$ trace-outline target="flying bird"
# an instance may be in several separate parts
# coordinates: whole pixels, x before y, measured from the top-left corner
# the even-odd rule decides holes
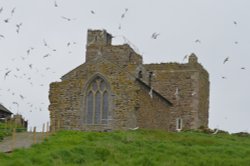
[[[226,57],[223,62],[224,65],[229,59],[229,57]]]
[[[188,58],[189,55],[188,54],[184,56],[183,61]]]
[[[96,13],[92,10],[91,9],[91,14],[95,14]]]
[[[24,60],[25,60],[25,57],[21,56],[21,59]]]
[[[122,20],[124,18],[126,13],[123,13],[121,16]]]
[[[69,21],[75,20],[75,18],[70,18],[62,16],[61,17],[61,18],[66,20]]]
[[[54,1],[54,7],[58,7],[58,5],[56,1]]]
[[[242,71],[243,70],[247,69],[245,67],[241,67]]]
[[[226,77],[224,76],[220,77],[223,79],[226,79]]]
[[[124,18],[128,10],[128,8],[125,8],[125,12],[121,15],[122,20]]]
[[[194,41],[196,42],[194,43],[200,43],[202,42],[198,39]]]
[[[44,40],[46,39],[43,39],[43,43],[45,47],[48,47],[48,45],[46,41]]]
[[[0,39],[3,38],[5,38],[4,35],[0,34]]]
[[[51,55],[49,53],[43,56],[43,58],[45,58]]]
[[[121,30],[121,24],[119,24],[118,29]]]
[[[152,39],[157,39],[157,37],[161,34],[154,32],[151,36]]]
[[[4,20],[5,23],[9,23],[10,19],[11,18],[8,18]]]
[[[237,25],[237,22],[235,21],[232,22],[236,25]]]
[[[11,11],[11,12],[12,17],[15,12],[15,9],[17,8],[13,8]]]
[[[16,30],[17,34],[18,32],[19,34],[20,28],[22,25],[22,23],[18,23],[20,24],[16,24],[17,29]]]
[[[0,14],[3,10],[3,7],[0,8]]]
[[[4,79],[6,79],[6,78],[9,74],[11,71],[12,70],[10,70],[6,72],[4,76]]]
[[[27,52],[27,55],[29,55],[31,50],[29,49],[25,52]]]
[[[24,99],[24,96],[23,95],[19,95],[21,99]]]
[[[17,105],[18,106],[20,105],[16,102],[12,102],[12,103]]]
[[[238,41],[233,42],[236,44],[238,44]]]

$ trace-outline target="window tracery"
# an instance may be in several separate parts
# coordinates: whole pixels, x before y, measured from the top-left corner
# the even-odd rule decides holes
[[[109,101],[109,90],[107,84],[105,80],[98,76],[89,84],[89,85],[87,89],[86,102],[86,119],[87,124],[106,124],[108,123],[108,119]]]

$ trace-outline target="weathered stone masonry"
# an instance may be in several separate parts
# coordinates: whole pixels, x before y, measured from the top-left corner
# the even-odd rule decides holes
[[[136,127],[145,128],[163,129],[170,131],[174,131],[178,128],[183,129],[192,129],[208,126],[209,86],[209,80],[207,71],[197,62],[197,57],[193,54],[189,56],[189,62],[184,64],[173,63],[155,64],[142,64],[142,57],[135,52],[128,44],[112,46],[112,36],[105,31],[95,30],[89,30],[88,34],[86,54],[86,62],[71,71],[62,77],[62,81],[51,83],[50,88],[50,107],[51,129],[57,129],[92,130],[96,131],[111,130],[125,130]],[[181,122],[177,121],[181,118]]]

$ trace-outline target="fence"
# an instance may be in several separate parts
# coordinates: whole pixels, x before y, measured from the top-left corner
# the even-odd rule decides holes
[[[5,152],[9,152],[13,151],[13,149],[17,148],[28,147],[39,142],[41,142],[46,139],[47,139],[50,133],[51,133],[49,129],[49,123],[48,123],[45,125],[44,123],[42,127],[42,132],[37,132],[37,127],[33,127],[31,132],[26,130],[28,129],[16,126],[10,126],[7,124],[0,123],[0,151]],[[2,138],[8,136],[10,136],[11,134],[11,139],[8,137],[9,138],[1,142]]]

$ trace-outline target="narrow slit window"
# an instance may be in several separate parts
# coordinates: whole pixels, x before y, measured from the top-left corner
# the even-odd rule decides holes
[[[176,121],[176,130],[178,131],[182,130],[182,119],[181,118],[177,118]]]

